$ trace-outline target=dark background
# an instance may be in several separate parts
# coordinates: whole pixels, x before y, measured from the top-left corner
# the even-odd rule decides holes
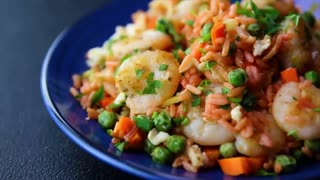
[[[52,42],[55,38],[64,28],[73,24],[80,18],[100,7],[108,3],[111,0],[0,0],[0,7],[0,98],[0,179],[115,179],[134,178],[134,177],[101,162],[81,149],[65,136],[55,124],[45,109],[40,93],[40,69],[46,52]]]

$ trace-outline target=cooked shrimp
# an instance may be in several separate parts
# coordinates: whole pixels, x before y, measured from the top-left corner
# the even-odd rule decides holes
[[[284,69],[290,67],[295,67],[301,72],[305,71],[312,67],[316,59],[313,56],[313,51],[310,50],[313,48],[311,39],[312,39],[309,31],[301,17],[298,26],[291,20],[285,20],[282,24],[283,29],[281,33],[290,34],[290,39],[283,41],[280,47],[279,52],[277,56],[280,62]]]
[[[224,143],[229,142],[234,140],[234,133],[228,129],[227,129],[219,124],[220,123],[206,121],[203,119],[199,108],[191,108],[187,116],[190,121],[187,125],[183,126],[183,132],[185,136],[186,136],[194,142],[201,145],[207,145],[205,146],[216,145],[220,145]]]
[[[163,33],[159,31],[151,30],[146,30],[141,33],[139,32],[136,33],[123,39],[119,39],[114,42],[111,47],[112,49],[113,55],[120,58],[125,55],[131,53],[135,50],[139,50],[156,49],[164,50],[172,46],[172,41],[169,35]]]
[[[174,18],[178,19],[179,18],[184,18],[190,14],[190,12],[195,12],[196,14],[200,6],[204,1],[192,1],[188,0],[186,1],[182,1],[176,6],[175,10],[175,14]]]
[[[266,114],[263,115],[265,118],[262,132],[257,132],[259,131],[254,132],[253,136],[252,136],[248,138],[243,137],[241,134],[237,135],[235,143],[238,152],[245,155],[250,156],[265,156],[270,154],[273,153],[279,152],[284,145],[285,143],[285,135],[283,131],[278,127],[273,118],[271,114],[264,113]],[[266,139],[266,143],[264,142]]]
[[[320,107],[320,90],[312,85],[303,88],[299,88],[299,83],[294,82],[290,82],[281,86],[280,90],[279,90],[274,99],[273,107],[272,108],[274,117],[277,123],[284,131],[288,132],[292,131],[296,131],[299,138],[304,140],[307,139],[315,139],[320,138],[320,113],[313,110],[313,108]]]
[[[181,76],[178,71],[179,63],[171,54],[164,51],[157,50],[155,51],[146,51],[137,55],[132,56],[129,59],[122,63],[117,74],[115,78],[116,85],[120,92],[124,92],[128,97],[126,101],[126,104],[130,109],[133,114],[145,113],[152,109],[157,107],[170,97],[172,97],[176,91],[179,84],[180,78]],[[161,87],[155,88],[156,94],[141,94],[146,87],[148,86],[147,79],[151,73],[155,73],[152,81],[155,80],[160,81]],[[162,71],[158,70],[161,65],[167,65],[167,70]]]

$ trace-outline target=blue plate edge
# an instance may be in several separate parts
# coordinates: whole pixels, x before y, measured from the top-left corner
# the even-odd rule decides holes
[[[75,131],[63,117],[59,112],[59,110],[54,104],[50,96],[47,85],[47,71],[51,58],[55,51],[57,47],[70,32],[73,28],[72,27],[76,25],[85,18],[94,14],[98,11],[100,11],[105,8],[102,7],[91,13],[82,17],[73,25],[66,28],[57,36],[51,45],[45,56],[41,69],[40,82],[40,86],[42,98],[47,110],[54,121],[61,130],[65,134],[73,141],[84,150],[88,152],[96,158],[112,166],[121,170],[140,177],[150,179],[159,179],[163,178],[178,179],[185,179],[182,177],[175,177],[169,174],[165,174],[160,172],[155,171],[137,167],[133,165],[127,164],[119,159],[108,154],[91,145],[90,143],[82,138],[80,134]],[[273,178],[276,178],[286,179],[285,178],[277,176]],[[244,178],[253,178],[251,177],[241,177]],[[267,178],[265,177],[258,177],[261,178]],[[311,175],[309,178],[313,178]]]
[[[68,33],[69,28],[64,29],[56,38],[50,47],[46,55],[41,69],[40,84],[42,98],[46,108],[49,113],[51,117],[59,128],[74,142],[84,150],[88,152],[95,157],[103,162],[105,162],[114,167],[130,173],[134,175],[149,179],[150,178],[154,179],[157,178],[155,174],[151,174],[144,172],[136,167],[131,166],[121,162],[118,160],[108,156],[103,152],[91,146],[89,143],[82,139],[78,133],[72,129],[68,123],[63,119],[54,105],[50,97],[47,85],[46,76],[47,78],[47,69],[52,55],[54,51],[57,46],[61,41]]]

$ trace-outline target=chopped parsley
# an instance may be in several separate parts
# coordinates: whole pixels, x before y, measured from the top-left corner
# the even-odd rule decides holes
[[[238,104],[243,100],[240,98],[234,98],[228,97],[228,99],[227,97],[228,101],[236,104]]]
[[[193,27],[194,23],[194,21],[192,20],[187,20],[185,23],[190,26]]]
[[[224,95],[229,93],[230,91],[230,89],[226,87],[223,87],[222,90],[222,94],[224,94]]]
[[[192,94],[192,107],[195,107],[200,105],[201,101],[201,100],[200,96]]]
[[[314,108],[313,111],[316,112],[320,112],[320,108]]]
[[[292,99],[295,101],[297,101],[297,98],[294,96],[292,96]]]
[[[280,15],[279,11],[272,7],[268,6],[267,5],[264,9],[260,9],[256,6],[257,5],[251,1],[253,0],[250,0],[250,3],[252,10],[248,9],[247,6],[241,7],[240,3],[237,3],[237,14],[244,15],[248,17],[254,18],[257,19],[257,24],[260,28],[258,29],[263,30],[263,34],[273,34],[280,30],[280,26],[278,22],[277,22],[280,16]]]
[[[180,124],[184,126],[188,124],[190,121],[188,118],[184,118],[182,122]]]
[[[122,152],[124,149],[127,143],[126,141],[122,141],[124,142],[119,142],[114,145],[118,150]]]
[[[212,61],[208,61],[206,62],[205,63],[205,70],[209,70],[217,64],[216,62]]]
[[[179,63],[181,61],[180,56],[178,54],[179,49],[176,49],[172,50],[173,57],[174,56],[178,61]]]
[[[120,59],[120,62],[122,63],[128,59],[132,56],[132,54],[128,54],[124,56]]]
[[[198,87],[202,92],[209,84],[210,86],[211,82],[210,80],[203,80],[198,86]]]
[[[102,85],[93,95],[91,100],[91,104],[94,105],[95,105],[101,101],[104,97],[104,86]]]
[[[212,23],[208,23],[204,25],[202,29],[200,35],[201,33],[201,40],[199,41],[203,42],[210,41],[211,39],[211,30],[213,26],[213,25]]]
[[[140,69],[136,69],[135,71],[136,75],[136,78],[140,80],[144,73],[144,70]]]
[[[297,132],[297,130],[291,130],[287,133],[287,137],[288,136],[292,137],[297,140],[299,139]]]
[[[187,48],[185,51],[186,56],[187,55],[191,53],[191,47]]]
[[[218,107],[224,110],[228,110],[232,107],[231,106],[230,104],[228,104],[224,105]]]
[[[301,16],[297,14],[291,14],[287,16],[286,15],[285,19],[290,20],[294,22],[295,26],[298,26],[300,19]]]
[[[133,51],[136,55],[140,50],[139,49],[134,49]]]
[[[159,71],[166,71],[168,69],[168,65],[166,64],[161,64],[159,68]]]
[[[158,89],[162,87],[162,82],[160,80],[156,80],[152,79],[154,78],[154,74],[152,71],[148,76],[146,80],[147,85],[142,92],[142,94],[156,94],[156,89]]]
[[[200,48],[199,50],[203,56],[204,55],[206,54],[206,53],[203,48]]]
[[[80,93],[77,95],[73,97],[76,99],[81,99],[84,95],[85,94]]]
[[[165,19],[162,18],[158,20],[156,24],[156,30],[157,30],[170,35],[174,41],[176,43],[180,42],[182,40],[182,36],[178,34],[174,27],[172,23]]]

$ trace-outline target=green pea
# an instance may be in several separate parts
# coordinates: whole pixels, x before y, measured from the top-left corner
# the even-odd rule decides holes
[[[149,154],[151,154],[156,147],[155,145],[151,143],[147,138],[145,141],[144,148],[144,150]]]
[[[307,80],[311,80],[314,85],[318,87],[320,87],[320,76],[317,72],[313,71],[309,71],[305,73],[305,79]]]
[[[257,24],[250,24],[247,29],[250,34],[254,36],[258,36],[259,34],[260,26]]]
[[[240,86],[244,84],[245,84],[248,79],[246,72],[244,70],[240,68],[234,70],[230,72],[229,71],[228,78],[230,83],[235,86]]]
[[[140,129],[145,132],[149,132],[153,127],[154,126],[153,121],[147,116],[143,115],[139,115],[135,117],[134,118],[134,119],[136,126]]]
[[[297,166],[297,162],[295,158],[291,156],[287,155],[278,155],[276,158],[275,163],[280,165],[282,168],[282,172],[286,173],[291,172],[295,170]]]
[[[301,16],[306,23],[311,27],[314,27],[316,22],[316,19],[312,13],[313,12],[306,11],[308,12],[304,12]]]
[[[219,148],[219,151],[222,157],[227,158],[229,158],[235,156],[237,153],[237,151],[234,143],[229,142],[229,143],[222,144]]]
[[[103,111],[103,112],[99,114],[98,119],[98,123],[105,129],[109,129],[113,128],[115,124],[117,121],[117,117],[115,113],[106,111]]]
[[[163,111],[157,115],[154,119],[154,124],[156,128],[158,131],[162,131],[166,132],[172,129],[172,121],[170,116],[168,115]]]
[[[171,136],[167,139],[165,144],[168,149],[172,152],[177,154],[183,152],[185,150],[186,144],[186,138],[182,136],[178,135],[173,135]]]
[[[168,149],[164,147],[159,146],[155,148],[151,154],[152,158],[153,161],[160,164],[166,164],[170,162],[171,162],[172,158],[172,154]]]
[[[320,152],[320,139],[315,139],[317,140],[305,140],[304,142],[304,146],[305,146],[311,150],[313,152]]]

